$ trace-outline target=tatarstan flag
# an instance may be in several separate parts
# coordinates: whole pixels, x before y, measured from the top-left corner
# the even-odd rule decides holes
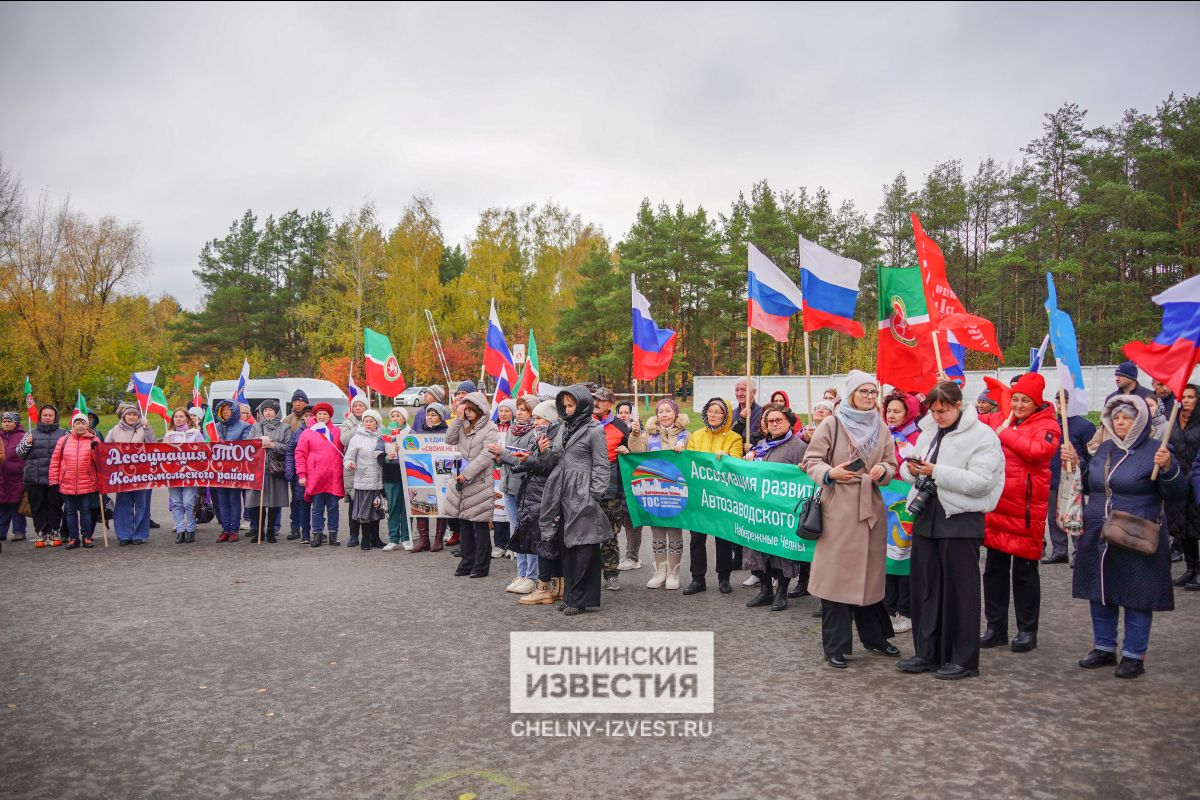
[[[29,423],[29,430],[31,431],[35,429],[38,423],[38,410],[33,395],[33,389],[28,376],[26,376],[24,384],[24,391],[27,410],[27,416]]]
[[[221,440],[217,430],[217,426],[213,417],[211,406],[205,407],[205,413],[202,425],[203,432],[208,442],[217,442]]]
[[[364,334],[365,377],[368,387],[385,396],[393,397],[403,392],[406,387],[406,382],[389,340],[386,336],[365,327]]]
[[[517,397],[529,394],[538,395],[540,388],[540,373],[536,343],[532,327],[529,332],[527,348],[527,359],[524,364],[518,382]]]
[[[919,268],[878,267],[878,296],[879,304],[877,377],[879,381],[906,392],[928,392],[938,380],[937,358],[934,349],[932,334],[936,328],[930,317]],[[938,337],[944,366],[954,364],[954,358],[944,337]]]

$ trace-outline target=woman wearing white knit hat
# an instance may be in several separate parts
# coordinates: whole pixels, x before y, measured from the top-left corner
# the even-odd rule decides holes
[[[851,652],[851,618],[856,624],[863,647],[890,657],[899,656],[900,650],[887,641],[894,633],[883,602],[885,586],[887,511],[879,487],[891,481],[897,474],[896,452],[888,429],[877,407],[880,387],[874,376],[852,369],[847,380],[844,399],[832,416],[823,421],[813,436],[802,465],[821,490],[823,533],[814,550],[809,592],[822,599],[822,640],[826,660],[835,668],[846,668],[845,656]]]

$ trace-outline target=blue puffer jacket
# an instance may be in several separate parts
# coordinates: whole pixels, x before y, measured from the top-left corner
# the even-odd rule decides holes
[[[217,431],[222,441],[236,441],[246,439],[250,432],[252,426],[240,419],[239,406],[227,400],[223,400],[216,403]],[[232,412],[228,420],[224,422],[220,421],[221,412],[226,405],[232,407]]]

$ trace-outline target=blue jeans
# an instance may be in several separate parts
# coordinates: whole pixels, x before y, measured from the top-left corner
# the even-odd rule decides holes
[[[1142,660],[1148,648],[1153,612],[1102,604],[1095,601],[1090,601],[1095,649],[1116,653],[1117,643],[1117,625],[1121,610],[1125,611],[1124,644],[1120,655],[1124,657]]]
[[[312,496],[311,507],[312,505],[311,531],[313,535],[323,535],[326,527],[326,518],[328,522],[328,530],[330,535],[337,535],[339,527],[339,498],[330,493],[319,493]]]
[[[6,539],[11,524],[12,532],[16,535],[24,536],[26,533],[26,521],[24,517],[17,512],[19,503],[5,503],[0,505],[0,540]]]
[[[152,489],[116,493],[113,529],[119,541],[131,541],[136,540],[147,541],[149,536],[150,504]]]
[[[289,507],[290,517],[289,522],[291,531],[303,533],[305,539],[311,528],[311,504],[304,500],[305,487],[299,486],[298,479],[294,478],[290,482],[291,501]]]
[[[242,515],[242,490],[226,488],[213,488],[215,497],[217,517],[221,524],[222,532],[238,532]]]
[[[510,526],[510,530],[515,531],[518,519],[518,505],[516,495],[504,493],[503,500],[508,520]]]
[[[169,492],[169,506],[173,519],[176,533],[194,533],[196,528],[195,513],[195,503],[199,491],[197,487],[170,487]]]
[[[536,579],[538,574],[538,557],[534,554],[516,554],[517,572],[518,577]]]
[[[90,495],[62,495],[64,515],[69,541],[78,542],[82,534],[90,538],[92,528]],[[146,490],[147,496],[150,491]]]

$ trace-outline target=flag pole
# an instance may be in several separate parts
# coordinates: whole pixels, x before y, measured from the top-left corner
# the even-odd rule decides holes
[[[633,391],[633,415],[638,418],[640,425],[640,409],[639,404],[638,381],[635,377],[632,381]]]
[[[941,381],[946,373],[945,372],[940,350],[938,331],[935,329],[932,333],[932,337],[934,346],[936,362],[938,371],[938,380]]]
[[[263,476],[260,486],[258,532],[257,544],[261,545],[263,538],[263,524],[265,504],[265,487],[267,479],[268,468],[267,461],[268,454],[265,452],[265,448],[261,448],[261,442],[259,448],[264,450],[264,459]]]
[[[1173,406],[1171,414],[1169,418],[1167,428],[1160,443],[1160,449],[1166,447],[1170,437],[1171,432],[1177,420],[1181,404],[1180,402],[1176,402]],[[1151,480],[1156,480],[1160,471],[1157,463],[1151,472]]]
[[[752,329],[748,324],[747,331],[746,356],[746,414],[743,420],[745,432],[745,447],[749,446],[751,433],[750,412],[752,405],[751,358],[751,349]]]
[[[807,406],[808,416],[808,423],[811,424],[813,416],[813,398],[811,380],[810,346],[809,333],[806,327],[803,334],[804,340],[806,379]]]
[[[99,491],[99,505],[103,540],[105,549],[109,547],[109,544],[107,532],[107,525],[108,525],[105,513],[105,495],[103,491]]]
[[[1060,421],[1063,434],[1063,444],[1069,441],[1068,431],[1067,410],[1067,402],[1064,391],[1060,385],[1057,395],[1059,409]],[[1070,471],[1074,471],[1073,467],[1063,464]]]

